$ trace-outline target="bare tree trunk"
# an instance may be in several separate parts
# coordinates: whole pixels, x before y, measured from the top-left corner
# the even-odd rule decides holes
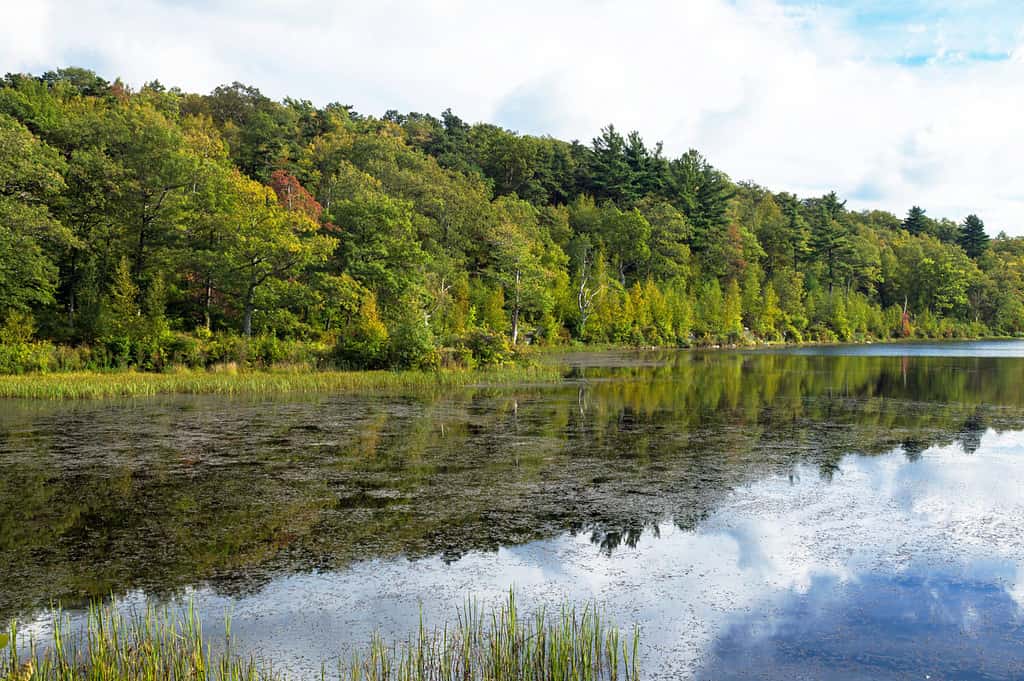
[[[521,297],[520,292],[521,270],[516,269],[515,276],[515,293],[513,314],[512,323],[512,344],[516,345],[518,340],[520,311]]]
[[[577,293],[577,304],[580,315],[580,319],[577,333],[581,336],[592,311],[593,302],[598,290],[591,291],[588,286],[589,280],[589,256],[584,256],[581,267],[580,282]]]
[[[207,274],[205,285],[204,306],[204,321],[206,330],[210,331],[212,326],[211,319],[212,293],[212,278]]]

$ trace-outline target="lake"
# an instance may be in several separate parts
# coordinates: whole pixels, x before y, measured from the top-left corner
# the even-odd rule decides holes
[[[763,351],[580,353],[550,359],[565,366],[565,382],[401,395],[324,395],[259,399],[190,396],[79,402],[0,401],[0,619],[18,618],[27,633],[46,640],[52,603],[61,603],[77,619],[88,600],[113,596],[128,610],[150,603],[195,603],[209,632],[218,632],[228,611],[237,644],[311,678],[380,631],[389,639],[405,638],[423,618],[439,625],[470,597],[498,604],[514,585],[522,610],[597,600],[619,625],[640,627],[644,679],[1018,679],[1024,671],[1024,342],[1004,342],[818,347]]]

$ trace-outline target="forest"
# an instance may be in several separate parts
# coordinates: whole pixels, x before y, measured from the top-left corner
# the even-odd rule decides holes
[[[84,69],[66,68],[38,75],[8,74],[0,83],[0,373],[90,368],[297,364],[351,368],[421,368],[503,363],[525,347],[588,344],[667,346],[1001,336],[1024,334],[1024,238],[989,237],[978,215],[936,219],[916,205],[902,217],[880,210],[852,211],[836,193],[804,198],[731,178],[695,149],[670,159],[661,146],[608,124],[590,143],[519,134],[490,123],[466,123],[450,110],[435,115],[389,111],[377,118],[336,103],[319,108],[305,100],[273,101],[251,86],[235,82],[198,95],[152,81],[137,90]]]

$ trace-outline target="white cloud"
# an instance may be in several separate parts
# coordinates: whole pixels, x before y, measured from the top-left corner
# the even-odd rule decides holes
[[[152,78],[200,92],[236,79],[256,85],[268,94],[350,103],[363,112],[378,114],[389,108],[437,112],[449,106],[467,120],[493,120],[522,131],[589,140],[606,122],[640,130],[650,142],[662,139],[671,154],[696,146],[736,179],[752,179],[776,189],[815,195],[836,188],[855,207],[882,207],[901,214],[912,204],[922,204],[931,215],[957,218],[978,211],[992,232],[1024,233],[1024,181],[1022,123],[1024,60],[935,59],[917,67],[877,58],[877,48],[850,31],[837,10],[784,7],[771,0],[637,0],[525,0],[519,3],[460,0],[361,3],[306,0],[291,3],[226,0],[211,3],[109,0],[4,2],[5,21],[0,25],[0,71],[37,71],[74,62],[138,85]]]

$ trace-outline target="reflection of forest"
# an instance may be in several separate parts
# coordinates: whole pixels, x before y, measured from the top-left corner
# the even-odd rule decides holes
[[[684,527],[694,525],[733,487],[769,474],[789,472],[796,463],[811,463],[829,477],[845,453],[875,454],[901,445],[910,459],[930,445],[958,440],[971,453],[987,428],[1020,427],[1024,359],[842,357],[674,353],[635,363],[617,357],[615,366],[575,367],[564,385],[462,391],[412,398],[342,396],[263,402],[205,398],[175,398],[133,402],[57,404],[7,403],[0,419],[0,573],[7,577],[0,599],[0,618],[60,599],[65,603],[139,587],[163,593],[206,579],[228,592],[251,590],[282,571],[340,568],[350,561],[378,556],[443,554],[454,559],[466,551],[519,543],[565,531],[586,532],[606,551],[633,544],[668,516]]]

